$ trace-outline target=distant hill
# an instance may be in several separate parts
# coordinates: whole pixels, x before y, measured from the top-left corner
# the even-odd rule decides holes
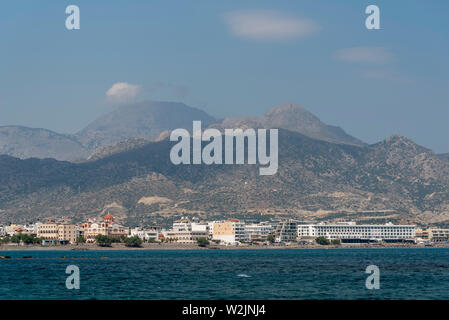
[[[111,151],[116,143],[122,142],[118,148],[127,148],[125,140],[137,138],[138,139],[156,140],[162,133],[178,128],[192,128],[192,120],[201,120],[206,126],[214,122],[214,118],[203,111],[186,105],[182,103],[147,101],[123,106],[98,118],[75,135],[60,134],[46,129],[38,129],[19,126],[8,126],[0,127],[0,154],[9,155],[23,159],[32,157],[41,158],[53,158],[59,160],[77,161],[88,158],[92,153],[94,158],[99,156],[107,151],[103,147],[113,147],[107,150]]]
[[[121,141],[132,138],[142,138],[152,140],[156,140],[163,131],[179,128],[192,128],[192,120],[201,120],[205,126],[215,122],[215,118],[200,110],[186,105],[182,103],[170,102],[144,101],[143,102],[122,106],[111,112],[98,118],[82,130],[76,134],[78,141],[86,148],[92,151],[98,148],[114,144]]]
[[[331,142],[355,145],[365,145],[362,141],[347,134],[340,128],[324,124],[315,116],[298,105],[290,104],[281,105],[273,108],[261,117],[233,118],[227,118],[223,120],[217,120],[203,111],[186,105],[182,103],[170,102],[145,101],[139,103],[124,105],[98,118],[74,135],[61,134],[45,129],[37,129],[18,126],[10,126],[0,127],[0,153],[24,159],[33,157],[40,158],[53,158],[58,160],[79,161],[86,158],[97,159],[112,152],[133,148],[137,143],[131,139],[141,139],[155,141],[166,138],[171,130],[178,128],[191,129],[193,120],[201,120],[204,129],[208,126],[220,128],[281,128],[301,133],[309,137]]]
[[[305,109],[298,105],[289,103],[277,106],[271,109],[259,118],[255,117],[246,117],[228,118],[224,119],[222,123],[216,127],[228,128],[241,127],[281,128],[297,132],[312,138],[330,142],[357,145],[364,145],[364,143],[358,139],[349,135],[341,128],[324,124],[320,119]]]
[[[101,147],[96,150],[86,159],[90,161],[96,160],[116,154],[122,152],[140,147],[150,142],[151,141],[141,138],[131,138],[123,141],[118,142],[115,144]]]
[[[4,126],[0,128],[0,154],[7,154],[22,159],[34,157],[39,158],[53,158],[59,160],[70,160],[84,158],[89,154],[88,150],[83,147],[74,137],[67,135],[61,134],[45,129],[31,128],[19,126]]]
[[[33,220],[64,216],[80,222],[90,216],[97,216],[109,210],[132,225],[161,223],[182,215],[193,215],[210,219],[234,216],[245,218],[251,218],[263,216],[294,217],[301,219],[354,219],[367,222],[393,222],[448,225],[449,221],[449,162],[441,159],[430,151],[401,136],[395,135],[375,144],[360,146],[328,142],[311,138],[296,132],[281,129],[279,133],[279,172],[272,176],[259,176],[258,165],[173,165],[169,158],[170,147],[175,143],[165,140],[147,143],[83,163],[72,163],[46,159],[32,159],[22,160],[8,156],[0,156],[0,222]],[[163,198],[167,201],[143,201],[148,198],[155,199]]]

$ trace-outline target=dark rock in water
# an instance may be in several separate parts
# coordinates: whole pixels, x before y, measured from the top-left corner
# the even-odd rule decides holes
[[[32,256],[23,256],[23,259],[32,259]]]

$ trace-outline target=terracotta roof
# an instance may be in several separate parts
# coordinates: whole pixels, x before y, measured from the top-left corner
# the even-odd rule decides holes
[[[109,213],[105,215],[104,218],[105,220],[109,219],[113,220],[115,218],[110,214]]]

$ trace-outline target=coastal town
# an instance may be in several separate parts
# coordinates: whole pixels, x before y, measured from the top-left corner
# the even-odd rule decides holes
[[[84,244],[89,245],[110,246],[114,243],[123,243],[129,247],[140,247],[145,243],[198,245],[203,247],[208,245],[241,247],[252,246],[330,245],[359,244],[403,244],[428,245],[449,243],[449,229],[445,229],[433,227],[425,229],[418,228],[414,225],[400,225],[391,223],[379,224],[358,224],[353,221],[345,221],[328,223],[324,222],[317,223],[290,219],[286,219],[252,222],[247,222],[237,219],[231,219],[215,221],[201,221],[196,218],[190,218],[183,217],[173,222],[171,228],[163,228],[158,226],[129,228],[121,224],[108,212],[103,218],[93,218],[81,224],[73,224],[63,221],[54,221],[38,222],[21,225],[12,223],[8,225],[0,226],[0,246],[16,246],[33,245],[47,247]]]

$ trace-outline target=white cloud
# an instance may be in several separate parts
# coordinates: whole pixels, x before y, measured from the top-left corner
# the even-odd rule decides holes
[[[141,88],[142,87],[138,85],[134,85],[124,82],[119,82],[114,84],[113,84],[111,88],[107,90],[106,94],[108,101],[113,102],[124,102],[133,98],[138,94]]]
[[[389,62],[393,59],[393,55],[390,51],[385,48],[381,47],[374,47],[362,46],[360,47],[346,48],[338,50],[335,56],[338,60],[349,62],[369,63],[380,64],[385,64]]]
[[[257,40],[272,40],[298,38],[307,36],[316,32],[319,30],[319,25],[310,20],[301,19],[283,14],[278,12],[270,11],[236,11],[224,15],[225,20],[232,34],[239,37]]]

